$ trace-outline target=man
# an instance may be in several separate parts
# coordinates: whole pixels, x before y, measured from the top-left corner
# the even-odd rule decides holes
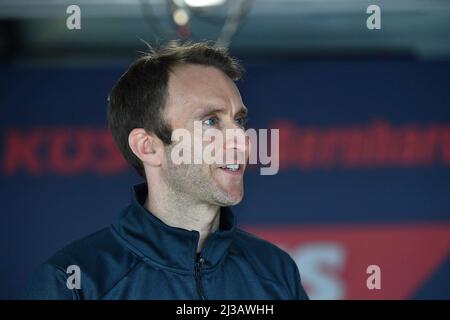
[[[213,48],[206,43],[186,44],[171,43],[138,59],[120,79],[111,92],[109,100],[108,121],[111,132],[125,158],[147,182],[133,187],[131,203],[112,226],[74,243],[59,251],[39,269],[30,286],[28,298],[37,299],[307,299],[296,264],[287,253],[267,242],[236,228],[235,215],[227,208],[240,202],[243,197],[243,176],[246,164],[237,159],[248,159],[248,143],[236,143],[234,137],[214,146],[217,153],[222,148],[223,154],[232,154],[232,162],[208,164],[204,162],[174,164],[173,157],[175,145],[171,133],[180,128],[205,144],[204,136],[196,136],[195,127],[196,123],[206,130],[212,128],[224,133],[227,129],[243,133],[247,112],[235,83],[241,76],[242,68],[225,50]]]

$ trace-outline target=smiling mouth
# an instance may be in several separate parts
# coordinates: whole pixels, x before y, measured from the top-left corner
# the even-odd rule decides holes
[[[243,173],[244,167],[243,165],[239,164],[230,164],[226,165],[218,167],[220,169],[226,172],[227,173],[236,175],[240,175]]]
[[[230,164],[228,165],[227,165],[220,167],[221,169],[228,170],[234,172],[239,170],[240,165],[238,164]]]

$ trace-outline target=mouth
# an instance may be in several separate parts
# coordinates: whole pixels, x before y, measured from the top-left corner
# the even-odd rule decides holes
[[[243,174],[243,172],[244,168],[242,164],[230,164],[218,167],[221,170],[229,174],[235,175],[239,175]]]

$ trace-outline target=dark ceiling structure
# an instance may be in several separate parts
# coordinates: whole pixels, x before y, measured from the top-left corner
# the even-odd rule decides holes
[[[223,46],[229,46],[233,52],[251,56],[278,56],[282,57],[304,55],[316,56],[331,55],[345,56],[352,55],[409,55],[425,59],[438,59],[450,56],[450,0],[384,0],[380,1],[350,0],[134,0],[79,0],[75,2],[80,8],[81,30],[70,30],[65,26],[69,15],[66,11],[69,5],[74,4],[73,0],[2,0],[0,4],[0,48],[3,59],[35,61],[64,61],[73,60],[94,61],[114,59],[126,59],[136,51],[145,50],[144,41],[154,45],[170,39],[212,40]],[[369,30],[365,24],[369,15],[366,11],[370,4],[377,4],[381,10],[381,30]]]

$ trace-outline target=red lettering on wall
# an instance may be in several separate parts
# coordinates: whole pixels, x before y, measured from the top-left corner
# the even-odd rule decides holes
[[[391,167],[411,168],[438,165],[450,166],[450,125],[432,124],[423,125],[411,124],[394,127],[387,122],[378,120],[365,125],[361,125],[326,127],[300,127],[287,120],[277,120],[270,125],[271,128],[280,130],[280,168],[296,168],[305,170],[341,167],[346,168]]]
[[[31,132],[26,133],[16,129],[12,129],[6,132],[4,144],[5,148],[3,156],[3,170],[8,175],[15,175],[19,170],[24,169],[28,172],[35,175],[41,174],[43,171],[43,167],[42,162],[39,158],[39,147],[41,144],[45,133],[40,129],[36,129]]]
[[[65,176],[69,176],[88,172],[105,175],[118,174],[128,169],[129,167],[115,144],[108,130],[103,128],[91,127],[55,128],[13,129],[7,130],[4,136],[3,165],[3,170],[6,175],[13,175],[21,173],[36,175],[51,173]]]

